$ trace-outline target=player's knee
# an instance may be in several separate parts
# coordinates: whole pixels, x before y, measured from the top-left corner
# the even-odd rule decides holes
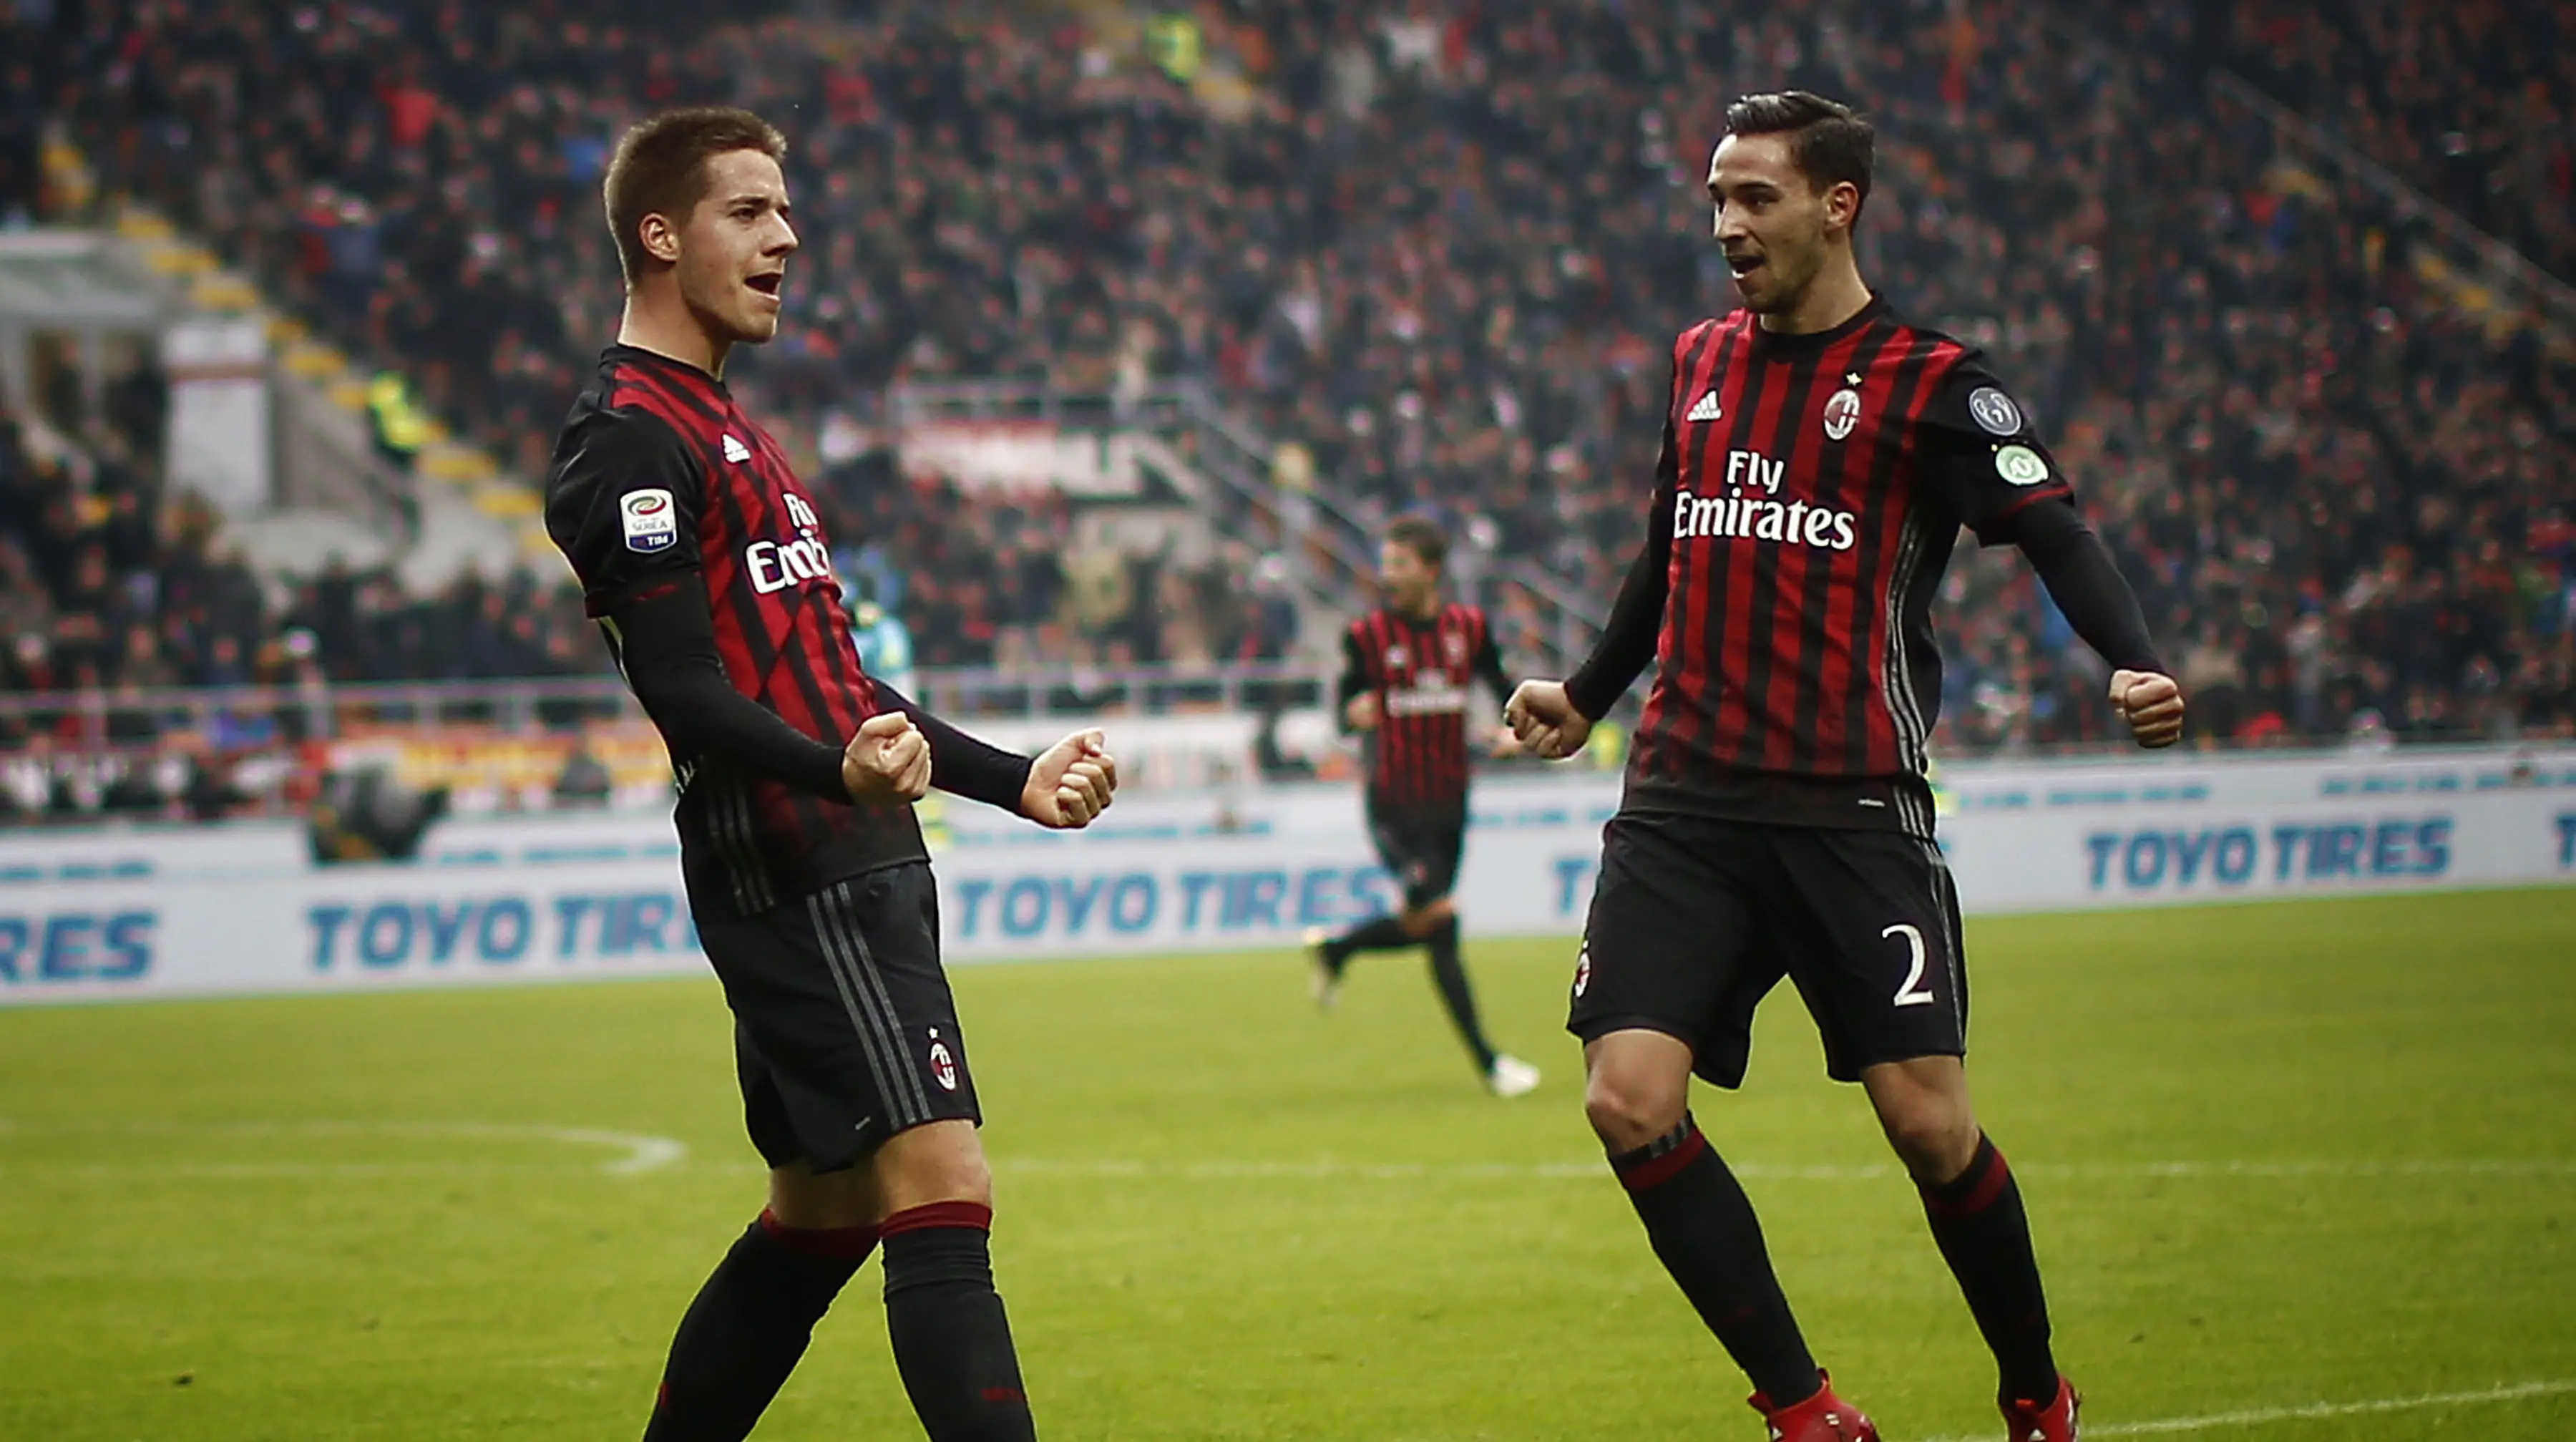
[[[1686,1084],[1678,1088],[1631,1070],[1613,1067],[1596,1067],[1586,1079],[1585,1115],[1598,1136],[1614,1151],[1628,1151],[1645,1145],[1671,1132],[1681,1122],[1686,1106]]]
[[[970,1123],[940,1123],[897,1134],[878,1155],[874,1164],[883,1211],[888,1214],[939,1202],[969,1202],[991,1207],[993,1199],[992,1173]]]
[[[1410,936],[1419,938],[1431,935],[1456,917],[1454,902],[1445,896],[1406,910],[1399,918],[1399,923]]]
[[[1964,1168],[1975,1152],[1978,1128],[1968,1108],[1945,1097],[1926,1095],[1909,1098],[1903,1105],[1881,1108],[1880,1118],[1889,1143],[1916,1179],[1936,1183],[1948,1180]]]

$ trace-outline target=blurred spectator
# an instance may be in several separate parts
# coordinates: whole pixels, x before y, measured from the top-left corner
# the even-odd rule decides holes
[[[611,799],[614,791],[614,780],[608,767],[591,748],[586,734],[578,734],[551,789],[553,804],[559,809],[606,806]]]
[[[1130,415],[1157,383],[1203,383],[1364,522],[1413,506],[1491,521],[1500,553],[1605,599],[1635,544],[1665,389],[1664,345],[1696,311],[1729,304],[1696,185],[1727,97],[1795,83],[1859,98],[1882,122],[1882,174],[1860,234],[1869,274],[1906,311],[1984,345],[2049,430],[2168,648],[2209,687],[2195,722],[2211,740],[2276,716],[2307,737],[2341,737],[2362,709],[2407,738],[2576,730],[2576,542],[2563,481],[2576,464],[2576,370],[2530,318],[2440,280],[2441,244],[2406,206],[2338,178],[2201,83],[2226,63],[2566,275],[2571,64],[2561,6],[2282,6],[2263,0],[2078,1],[2110,44],[1960,6],[1795,0],[1751,11],[1661,1],[1385,8],[1334,0],[1218,0],[1126,56],[1081,30],[894,0],[827,22],[655,3],[305,8],[102,0],[6,35],[36,118],[0,116],[0,154],[32,125],[74,135],[108,182],[169,208],[426,405],[513,457],[555,427],[620,299],[595,197],[605,147],[639,113],[683,100],[747,103],[789,124],[802,231],[784,335],[735,368],[797,432],[900,381],[995,376],[1112,394]],[[1251,548],[1294,543],[1241,525],[1248,553],[1205,560],[1068,553],[1062,496],[977,494],[901,476],[882,454],[824,468],[835,536],[876,553],[922,665],[1202,663],[1286,646],[1281,608],[1245,580]],[[0,458],[0,534],[25,550],[15,624],[49,676],[117,678],[119,637],[142,618],[186,681],[240,680],[268,634],[252,581],[204,529],[173,534],[149,605],[60,467]],[[375,577],[348,601],[298,598],[332,680],[594,671],[573,596],[471,578],[432,598]],[[1969,558],[1943,608],[1953,747],[2108,740],[2098,667],[2009,560]],[[1538,607],[1508,588],[1494,609],[1519,650],[1548,641]]]

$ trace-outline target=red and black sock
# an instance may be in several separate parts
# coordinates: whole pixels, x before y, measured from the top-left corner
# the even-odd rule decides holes
[[[2058,1373],[2050,1346],[2050,1325],[2025,1208],[2016,1183],[2001,1153],[1982,1134],[1976,1153],[1963,1173],[1947,1183],[1920,1188],[1931,1231],[1998,1363],[2005,1396],[2045,1404],[2055,1397]]]
[[[1344,935],[1327,942],[1324,949],[1328,960],[1337,971],[1354,955],[1367,951],[1404,949],[1422,944],[1421,939],[1409,935],[1396,915],[1384,915],[1360,924]]]
[[[1497,1055],[1481,1026],[1474,997],[1460,954],[1457,918],[1450,917],[1424,939],[1428,946],[1433,979],[1454,1026],[1476,1062],[1480,1074],[1491,1073]]]
[[[808,1346],[813,1328],[877,1243],[876,1228],[816,1230],[787,1228],[765,1210],[708,1278],[681,1321],[670,1350],[645,1442],[737,1442],[747,1437]]]
[[[1643,1147],[1611,1157],[1611,1163],[1647,1231],[1655,1253],[1734,1360],[1775,1407],[1794,1405],[1817,1392],[1821,1378],[1770,1265],[1757,1218],[1747,1195],[1688,1115],[1673,1131]]]
[[[890,1340],[901,1378],[930,1442],[1034,1442],[1036,1434],[1004,1308],[994,1286],[989,1256],[990,1207],[968,1202],[940,1202],[898,1212],[881,1224],[885,1251],[885,1301]]]

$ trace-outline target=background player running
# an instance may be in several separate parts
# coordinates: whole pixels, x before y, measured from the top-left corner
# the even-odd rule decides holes
[[[1967,347],[1901,319],[1867,290],[1852,258],[1852,232],[1872,183],[1873,132],[1840,104],[1795,91],[1736,102],[1708,174],[1716,228],[1745,308],[1679,336],[1647,539],[1595,651],[1568,682],[1525,682],[1507,710],[1524,742],[1549,758],[1573,753],[1651,657],[1657,664],[1575,972],[1569,1028],[1586,1043],[1587,1109],[1659,1257],[1758,1390],[1753,1400],[1782,1442],[1876,1437],[1820,1374],[1780,1291],[1747,1197],[1685,1108],[1691,1073],[1726,1088],[1742,1081],[1755,1005],[1785,974],[1821,1030],[1830,1075],[1860,1082],[1920,1191],[1934,1236],[1998,1361],[2011,1442],[2069,1442],[2078,1401],[2056,1368],[2030,1232],[2012,1174],[1973,1118],[1963,1068],[1967,1000],[1955,892],[1933,839],[1926,748],[1941,690],[1928,609],[1960,527],[2021,548],[2076,632],[2113,665],[2109,700],[2143,746],[2170,745],[2181,733],[2183,700],[2158,663],[2138,608],[2020,406]]]
[[[545,513],[634,692],[665,738],[681,789],[675,817],[695,926],[735,1017],[738,1072],[751,1139],[771,1168],[768,1205],[707,1280],[678,1328],[646,1435],[649,1442],[744,1438],[806,1348],[812,1328],[865,1258],[882,1243],[888,1332],[906,1391],[933,1442],[1007,1442],[1036,1435],[986,1247],[992,1202],[971,1068],[939,957],[935,890],[913,806],[931,783],[1057,828],[1083,827],[1111,799],[1116,773],[1095,732],[1070,737],[1033,762],[969,739],[860,669],[814,508],[776,444],[745,415],[720,379],[730,348],[773,336],[793,235],[774,129],[739,110],[684,110],[653,117],[624,136],[606,177],[606,205],[628,287],[622,328],[557,441]]]
[[[1474,605],[1442,602],[1440,589],[1448,542],[1438,526],[1425,518],[1405,517],[1390,525],[1380,547],[1382,605],[1352,623],[1345,634],[1336,702],[1344,728],[1362,735],[1367,821],[1378,856],[1403,890],[1403,910],[1367,921],[1337,939],[1311,932],[1318,1002],[1329,1008],[1351,955],[1366,951],[1426,945],[1439,994],[1489,1090],[1506,1098],[1534,1090],[1540,1075],[1530,1064],[1495,1050],[1483,1030],[1459,949],[1457,912],[1451,896],[1462,856],[1471,740],[1505,752],[1518,749],[1509,730],[1470,727],[1470,685],[1484,684],[1500,704],[1511,691],[1484,612]]]

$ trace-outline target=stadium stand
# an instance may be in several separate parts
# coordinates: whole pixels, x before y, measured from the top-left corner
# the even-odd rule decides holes
[[[2565,335],[2442,280],[2443,245],[2401,199],[2353,182],[2205,83],[2227,64],[2563,273],[2565,215],[2566,133],[2545,108],[2566,47],[2516,45],[2507,6],[2363,5],[2316,22],[2255,3],[2078,7],[2116,51],[2041,12],[1789,3],[1751,15],[1638,0],[1610,7],[1385,7],[1289,0],[1202,7],[1189,45],[1150,47],[1117,17],[954,20],[946,7],[883,3],[836,22],[658,4],[280,6],[217,3],[23,6],[9,40],[13,106],[0,114],[0,215],[64,214],[64,153],[194,229],[368,362],[409,373],[428,405],[530,475],[618,300],[595,187],[617,129],[651,105],[721,98],[786,117],[806,229],[785,336],[740,373],[797,444],[909,382],[992,377],[1093,394],[1199,380],[1366,523],[1411,506],[1488,521],[1496,552],[1603,598],[1633,543],[1671,331],[1725,286],[1706,241],[1696,173],[1727,96],[1788,83],[1859,96],[1884,122],[1883,182],[1863,231],[1870,274],[1906,309],[1988,344],[2052,430],[2195,698],[2203,739],[2265,743],[2384,728],[2414,739],[2576,731],[2576,441]],[[970,494],[874,455],[832,468],[823,486],[931,665],[1262,658],[1285,653],[1289,629],[1251,583],[1252,547],[1191,568],[1126,556],[1096,567],[1047,543],[1062,514],[1049,496]],[[89,646],[102,685],[137,674],[216,683],[315,667],[334,680],[593,673],[599,662],[568,600],[537,582],[468,580],[426,599],[379,578],[330,575],[228,629],[189,620],[201,592],[254,593],[211,537],[164,525],[156,555],[112,574],[170,569],[146,648]],[[1968,749],[2103,739],[2093,664],[2015,565],[1987,559],[1953,577],[1947,744]],[[1542,651],[1537,610],[1506,587],[1494,598],[1522,655]],[[13,563],[11,595],[59,606],[66,584]],[[12,685],[76,678],[54,657]],[[309,664],[283,655],[288,633],[313,637]]]

